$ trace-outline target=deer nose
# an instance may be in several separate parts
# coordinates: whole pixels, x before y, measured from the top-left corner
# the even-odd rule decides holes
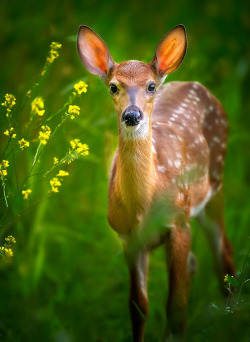
[[[138,107],[134,106],[129,106],[124,112],[122,116],[122,121],[124,121],[127,127],[128,126],[134,126],[138,125],[142,118],[142,113]]]

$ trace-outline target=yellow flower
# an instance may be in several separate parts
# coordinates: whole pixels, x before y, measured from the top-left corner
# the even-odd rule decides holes
[[[80,107],[76,105],[70,105],[68,109],[68,114],[72,115],[71,116],[71,119],[74,119],[75,117],[75,115],[80,115]]]
[[[12,126],[10,129],[5,131],[3,134],[7,136],[10,136],[10,134],[12,138],[15,138],[16,136],[17,135],[12,133],[14,129]]]
[[[58,187],[62,186],[61,185],[61,183],[57,177],[54,177],[54,178],[50,180],[50,184],[52,188],[52,192],[59,192]]]
[[[32,113],[33,113],[39,116],[43,116],[45,112],[44,107],[44,101],[42,97],[36,97],[31,103],[31,109]]]
[[[2,160],[2,164],[5,168],[8,167],[9,167],[9,161],[5,160]]]
[[[69,173],[63,170],[59,170],[58,174],[55,176],[62,177],[70,175],[69,174]]]
[[[2,160],[1,164],[0,162],[0,174],[2,177],[7,176],[7,172],[6,168],[9,167],[9,161],[5,160]]]
[[[81,81],[80,81],[74,85],[74,90],[75,88],[76,93],[74,92],[73,94],[77,95],[75,94],[82,95],[80,94],[85,93],[87,92],[87,88],[88,86],[85,82]]]
[[[24,197],[22,198],[27,199],[28,199],[29,194],[32,192],[30,189],[26,189],[28,190],[23,190],[22,193]]]
[[[80,139],[74,139],[70,141],[71,148],[73,149],[69,150],[68,158],[67,159],[68,163],[70,163],[74,160],[78,158],[80,156],[87,156],[89,153],[89,148],[87,144],[85,144],[81,143]]]
[[[54,157],[54,164],[57,164],[58,162],[58,158]]]
[[[50,48],[49,56],[47,58],[47,63],[53,63],[54,60],[59,57],[59,53],[58,51],[61,47],[63,45],[56,42],[52,42],[50,46],[51,50]]]
[[[13,252],[11,248],[5,248],[4,251],[5,251],[5,255],[8,257],[12,257],[13,256]]]
[[[11,235],[9,235],[6,239],[5,237],[5,241],[8,243],[12,243],[11,244],[17,243],[16,242],[15,238]]]
[[[5,176],[7,176],[7,171],[5,170],[1,170],[0,168],[0,175],[4,177]]]
[[[224,282],[228,282],[228,275],[229,274],[225,275],[224,280]]]
[[[42,125],[44,126],[41,126],[42,131],[39,131],[39,137],[41,144],[46,144],[50,136],[51,132],[51,131],[50,127],[45,125],[46,126]]]
[[[8,108],[12,108],[16,103],[16,99],[14,95],[10,94],[6,94],[5,97],[5,102],[2,103],[2,106],[4,106]]]
[[[26,141],[23,137],[22,139],[18,141],[18,143],[20,147],[22,150],[28,147],[30,146],[28,145],[30,145],[28,141]]]

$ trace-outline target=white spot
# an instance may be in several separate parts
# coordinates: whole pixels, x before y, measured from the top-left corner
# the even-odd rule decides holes
[[[175,160],[174,163],[175,167],[178,168],[182,165],[181,164],[180,160]]]
[[[211,104],[208,109],[210,110],[208,111],[213,111],[214,109],[214,108]]]
[[[155,143],[155,140],[152,136],[152,142]]]
[[[198,88],[198,84],[197,83],[193,83],[193,88],[196,89]]]
[[[155,155],[156,153],[156,151],[154,145],[152,145],[152,151]]]
[[[174,178],[172,178],[171,181],[174,185],[176,183],[176,179]]]
[[[219,143],[220,143],[220,139],[216,136],[214,136],[213,139],[214,142]]]
[[[184,194],[182,193],[178,193],[177,196],[179,201],[183,201],[184,199]]]
[[[169,166],[173,166],[173,162],[169,159],[168,158],[167,162]]]
[[[176,156],[178,159],[182,159],[182,157],[181,153],[178,152],[177,151]]]
[[[219,162],[221,162],[223,160],[223,156],[222,155],[218,155],[220,156],[217,156],[216,160]]]
[[[166,168],[162,165],[158,165],[157,168],[159,171],[163,173],[166,172]]]

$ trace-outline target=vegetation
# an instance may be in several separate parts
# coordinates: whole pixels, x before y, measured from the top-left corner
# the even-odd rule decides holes
[[[76,35],[79,24],[87,24],[104,38],[115,61],[119,62],[129,59],[137,59],[148,62],[152,59],[157,43],[176,24],[183,23],[187,29],[189,44],[187,54],[180,68],[166,80],[194,80],[203,83],[218,97],[226,109],[230,124],[230,133],[224,180],[225,190],[225,216],[227,231],[234,248],[234,258],[237,270],[237,280],[229,276],[224,280],[229,293],[234,285],[236,289],[232,303],[225,303],[220,294],[212,263],[212,257],[204,237],[197,224],[193,222],[193,251],[197,257],[199,267],[192,286],[189,305],[188,341],[250,341],[250,256],[249,215],[250,209],[249,190],[250,145],[249,48],[249,5],[244,1],[216,1],[180,0],[170,3],[162,0],[151,2],[130,1],[118,3],[114,1],[48,1],[38,2],[13,0],[0,3],[1,48],[0,109],[0,330],[0,341],[53,341],[57,342],[86,341],[91,342],[132,341],[127,301],[129,282],[120,240],[107,224],[107,194],[108,172],[117,141],[116,117],[108,91],[98,78],[89,74],[83,69],[76,51]],[[165,324],[165,303],[167,295],[167,283],[164,251],[160,248],[151,253],[149,284],[150,315],[147,322],[145,342],[161,341]]]

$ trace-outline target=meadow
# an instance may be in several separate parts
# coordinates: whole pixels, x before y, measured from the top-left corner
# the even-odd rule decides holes
[[[76,50],[76,36],[79,25],[84,24],[94,29],[106,42],[114,59],[117,63],[130,59],[151,61],[158,42],[174,26],[181,23],[186,26],[188,38],[188,50],[182,65],[175,73],[168,76],[166,81],[180,80],[200,81],[222,102],[227,113],[230,125],[228,148],[224,178],[225,219],[228,236],[233,246],[237,274],[236,293],[232,307],[228,309],[219,291],[210,250],[196,222],[192,222],[192,249],[198,260],[198,271],[194,279],[188,307],[189,319],[187,334],[187,342],[224,341],[250,342],[250,233],[250,173],[250,74],[249,70],[250,56],[249,40],[250,26],[250,6],[247,1],[186,1],[126,2],[88,0],[76,1],[1,1],[0,3],[0,63],[0,318],[0,341],[14,342],[18,341],[89,342],[132,341],[128,307],[128,273],[123,254],[121,241],[107,223],[107,193],[109,169],[117,142],[117,129],[116,116],[108,90],[97,77],[92,76],[83,68]],[[145,336],[145,342],[157,342],[162,340],[165,324],[165,304],[168,291],[164,250],[160,248],[151,253],[148,288],[149,310]],[[230,288],[235,279],[229,279],[224,285]]]

